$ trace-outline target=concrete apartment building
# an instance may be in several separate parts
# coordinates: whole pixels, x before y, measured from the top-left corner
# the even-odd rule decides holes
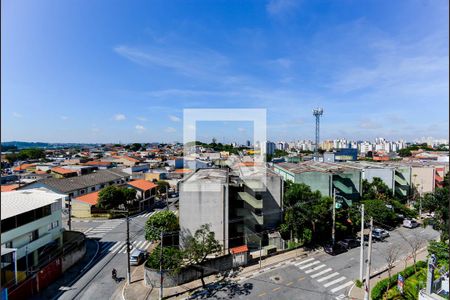
[[[47,190],[33,189],[34,190],[14,191],[1,194],[1,252],[2,266],[1,271],[2,285],[6,282],[13,280],[19,281],[25,277],[26,271],[31,269],[39,264],[40,255],[45,254],[43,250],[51,245],[57,247],[62,245],[62,240],[61,203],[65,195],[54,193]]]
[[[215,237],[221,244],[224,249],[228,249],[229,206],[228,195],[229,191],[228,180],[228,170],[224,169],[200,169],[184,180],[180,182],[179,215],[181,234],[181,244],[183,244],[183,236],[188,235],[193,235],[198,228],[204,224],[209,224],[211,231],[215,232]]]
[[[200,169],[180,182],[180,196],[179,205],[180,225],[182,234],[193,234],[202,224],[210,224],[211,230],[215,232],[215,236],[220,242],[225,252],[234,247],[246,245],[251,249],[259,248],[261,238],[263,246],[268,244],[267,231],[275,230],[281,220],[283,184],[281,177],[269,170],[265,174],[261,171],[253,172],[232,171],[227,168],[221,169]],[[261,180],[261,176],[266,176],[266,180]]]
[[[342,163],[346,166],[351,167],[357,169],[361,171],[361,176],[362,180],[366,180],[371,183],[375,177],[380,178],[383,182],[385,184],[395,193],[396,182],[395,177],[395,173],[396,169],[392,166],[386,166],[376,163],[374,163],[363,161],[359,162],[350,162]]]
[[[311,187],[311,190],[316,191],[320,191],[323,196],[333,196],[333,188],[335,188],[339,195],[343,196],[348,200],[359,200],[362,192],[362,179],[360,170],[347,166],[344,164],[319,162],[315,161],[308,161],[296,164],[294,163],[281,163],[273,165],[273,171],[278,174],[281,175],[284,180],[289,180],[295,183],[303,183]]]

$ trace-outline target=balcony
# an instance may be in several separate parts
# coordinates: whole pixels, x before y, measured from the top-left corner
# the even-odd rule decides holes
[[[238,192],[238,198],[245,202],[252,207],[256,209],[262,209],[263,207],[262,200],[259,200],[254,197],[248,193],[246,192]]]
[[[249,223],[263,225],[264,223],[264,219],[262,215],[259,215],[252,211],[248,209],[242,208],[237,208],[236,211],[236,215],[243,218],[245,223]]]

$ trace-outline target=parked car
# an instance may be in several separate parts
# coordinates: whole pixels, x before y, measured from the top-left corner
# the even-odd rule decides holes
[[[403,222],[403,227],[407,228],[411,228],[411,229],[419,226],[419,223],[417,221],[409,219],[405,219]]]
[[[344,247],[344,248],[348,250],[360,246],[360,241],[357,240],[352,238],[347,238],[338,242],[338,244],[339,244]]]
[[[138,265],[146,259],[146,255],[147,256],[145,251],[139,249],[135,249],[131,252],[130,257],[130,264],[133,265]]]
[[[372,235],[373,239],[378,240],[383,240],[391,235],[387,231],[386,230],[379,228],[374,228],[372,231]]]
[[[347,251],[347,250],[345,247],[338,243],[335,243],[333,246],[330,242],[330,244],[326,244],[324,247],[324,250],[326,253],[334,256]]]

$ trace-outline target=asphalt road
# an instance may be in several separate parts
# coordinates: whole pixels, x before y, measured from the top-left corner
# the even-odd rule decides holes
[[[62,295],[54,297],[60,299],[121,299],[122,288],[126,280],[127,273],[126,235],[127,229],[125,217],[120,219],[106,220],[80,220],[74,219],[72,223],[72,230],[84,232],[91,240],[97,241],[98,246],[95,250],[97,253],[89,266],[75,279],[73,283],[59,289],[64,291]],[[145,212],[141,214],[130,218],[130,238],[133,248],[146,249],[151,243],[145,240],[144,226],[147,219],[153,212]],[[115,268],[121,281],[117,283],[112,280],[111,273],[113,268]],[[133,273],[135,267],[131,266],[131,273]]]
[[[359,266],[360,248],[358,247],[336,256],[331,256],[321,251],[317,252],[310,256],[292,263],[291,262],[263,273],[256,272],[250,279],[241,279],[236,282],[231,281],[213,286],[209,294],[204,291],[200,291],[192,298],[199,299],[308,299],[344,299],[354,282],[359,276]],[[377,242],[373,243],[371,274],[386,267],[386,252],[390,247],[394,247],[400,251],[397,259],[399,263],[412,253],[408,242],[416,236],[426,240],[436,239],[439,234],[430,227],[410,229],[400,228],[390,232],[390,236],[384,242]]]

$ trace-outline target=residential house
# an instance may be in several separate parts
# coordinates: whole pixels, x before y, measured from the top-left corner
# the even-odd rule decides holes
[[[2,259],[1,270],[2,286],[7,283],[17,279],[24,279],[26,272],[39,265],[39,263],[46,250],[53,248],[57,248],[62,245],[62,235],[61,202],[64,196],[47,190],[37,189],[30,189],[32,190],[13,191],[1,194],[1,261]]]
[[[137,180],[127,181],[127,186],[136,190],[137,192],[136,199],[140,200],[139,201],[139,210],[145,209],[146,208],[150,208],[154,203],[155,195],[156,197],[157,185],[154,183],[146,180],[140,179]]]

